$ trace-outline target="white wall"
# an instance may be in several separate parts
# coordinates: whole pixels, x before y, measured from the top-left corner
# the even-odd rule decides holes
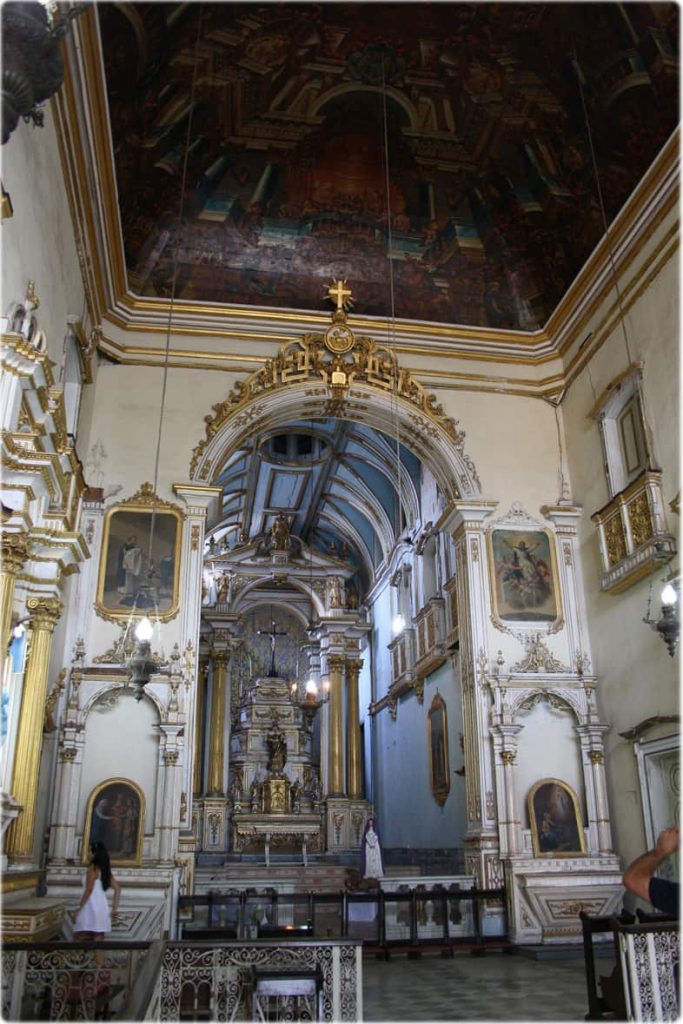
[[[97,710],[97,704],[91,709],[86,721],[84,751],[77,819],[77,832],[82,835],[88,799],[94,788],[109,779],[120,778],[135,782],[145,795],[145,835],[154,832],[159,737],[157,712],[151,700],[146,698],[137,703],[132,693],[113,692],[120,695],[115,706],[107,710]]]
[[[585,370],[570,389],[562,405],[574,499],[586,510],[579,531],[594,671],[598,674],[598,703],[603,716],[611,727],[606,736],[606,767],[616,850],[626,864],[646,848],[642,811],[633,744],[618,735],[652,716],[679,714],[679,656],[672,660],[662,640],[642,621],[646,611],[650,579],[643,580],[619,595],[604,593],[598,589],[601,569],[597,530],[588,517],[609,501],[598,424],[587,415],[607,385],[630,365],[622,330],[618,327],[590,362],[590,376]],[[670,512],[668,504],[680,488],[679,457],[678,259],[673,257],[654,278],[626,318],[631,361],[644,361],[643,388],[646,415],[654,433],[656,455],[663,471],[664,507],[671,531],[679,531],[678,517]],[[653,578],[658,582],[664,573],[661,569]],[[653,611],[658,614],[659,604],[653,600]],[[673,732],[671,724],[663,730]]]
[[[57,363],[54,373],[57,381],[63,355],[62,350],[68,315],[82,317],[84,310],[84,294],[51,108],[48,104],[45,109],[45,126],[39,129],[21,122],[2,149],[2,185],[10,195],[14,214],[2,222],[2,313],[13,301],[23,301],[29,279],[33,281],[41,304],[36,315],[47,336],[49,357]]]

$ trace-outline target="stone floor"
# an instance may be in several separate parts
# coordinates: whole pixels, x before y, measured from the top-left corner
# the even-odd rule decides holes
[[[433,954],[414,961],[397,955],[387,962],[365,956],[363,966],[363,1021],[399,1022],[404,1021],[584,1021],[588,1008],[583,956],[572,955],[547,959],[531,959],[525,956],[488,952],[484,957],[474,957],[465,953],[445,960]]]

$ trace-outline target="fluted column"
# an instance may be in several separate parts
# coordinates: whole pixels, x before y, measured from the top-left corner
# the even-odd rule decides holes
[[[329,723],[328,752],[328,796],[344,796],[343,745],[342,680],[345,659],[343,655],[332,654],[327,657],[328,670],[330,678]]]
[[[42,733],[48,670],[53,631],[62,611],[62,604],[55,597],[32,597],[27,600],[27,610],[31,618],[32,639],[24,682],[17,736],[12,789],[12,794],[24,809],[11,827],[7,848],[12,858],[31,860],[33,852],[35,819],[42,740]]]
[[[230,651],[226,649],[214,649],[212,653],[213,672],[212,677],[212,693],[207,790],[210,795],[223,795],[226,684],[227,672],[230,656]]]
[[[30,544],[25,534],[19,533],[2,533],[2,560],[0,572],[0,622],[2,650],[6,651],[9,644],[16,576],[27,559],[30,551]]]
[[[193,770],[193,792],[196,797],[202,794],[203,741],[204,705],[208,660],[204,655],[199,661],[197,680],[197,686],[195,714],[195,736]]]
[[[362,798],[362,773],[361,768],[362,758],[360,724],[359,715],[359,674],[363,664],[362,659],[352,658],[346,660],[347,696],[347,774],[348,796],[353,799]]]

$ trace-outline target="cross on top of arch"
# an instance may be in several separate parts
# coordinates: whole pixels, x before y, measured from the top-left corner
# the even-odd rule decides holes
[[[464,432],[458,429],[457,421],[447,416],[439,403],[408,370],[400,367],[393,349],[366,336],[356,336],[348,322],[345,307],[352,303],[352,293],[345,279],[337,279],[327,288],[327,294],[336,304],[331,323],[324,333],[307,333],[300,338],[282,345],[277,355],[245,379],[236,382],[225,400],[213,406],[213,415],[205,416],[206,436],[194,449],[190,467],[190,477],[205,480],[210,477],[211,469],[207,449],[226,422],[239,414],[251,421],[256,414],[256,407],[248,408],[256,399],[285,388],[290,392],[299,385],[306,385],[306,394],[319,396],[322,403],[321,413],[327,417],[344,417],[349,398],[357,398],[356,388],[372,389],[399,402],[408,404],[412,430],[435,437],[444,434],[453,442],[463,462],[468,480],[479,486],[476,468],[464,451]]]

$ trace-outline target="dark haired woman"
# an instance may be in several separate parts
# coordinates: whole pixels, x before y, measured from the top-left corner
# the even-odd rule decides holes
[[[86,941],[101,941],[111,929],[111,917],[105,892],[111,887],[114,891],[113,914],[117,914],[120,897],[120,885],[112,875],[109,856],[105,846],[100,841],[90,845],[91,858],[87,874],[85,888],[74,923],[74,939]]]

